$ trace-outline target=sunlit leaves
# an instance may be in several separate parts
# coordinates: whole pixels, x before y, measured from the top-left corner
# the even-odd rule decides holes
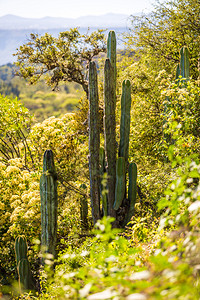
[[[42,75],[45,75],[47,84],[51,86],[55,89],[61,81],[75,82],[81,85],[86,93],[88,93],[87,72],[87,67],[90,61],[101,52],[105,52],[106,49],[103,30],[98,30],[89,34],[89,32],[81,35],[77,27],[68,31],[61,32],[57,38],[47,33],[45,35],[41,36],[32,33],[28,42],[20,47],[15,55],[18,57],[19,74],[23,77],[28,79],[30,83],[35,83],[40,79]]]
[[[24,163],[26,166],[28,158],[30,160],[31,153],[30,153],[26,138],[31,126],[32,118],[28,110],[22,104],[17,98],[13,99],[6,97],[0,96],[0,155],[5,163],[7,160],[17,157],[21,157],[24,155],[25,159]]]

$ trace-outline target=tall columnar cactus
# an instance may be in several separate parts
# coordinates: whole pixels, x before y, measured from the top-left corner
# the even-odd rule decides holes
[[[17,268],[19,280],[19,285],[20,293],[23,293],[23,291],[33,290],[35,289],[32,276],[30,267],[27,254],[28,247],[27,246],[27,242],[25,236],[20,236],[16,238],[15,243],[15,251]]]
[[[130,172],[130,180],[129,189],[130,199],[126,199],[126,173],[128,165],[129,138],[130,130],[131,89],[130,81],[124,81],[122,86],[121,109],[120,140],[120,144],[117,159],[116,126],[116,117],[115,113],[116,105],[116,39],[115,32],[111,31],[108,36],[107,47],[107,59],[105,60],[104,73],[104,136],[105,158],[104,157],[104,153],[99,147],[99,141],[95,143],[95,154],[90,144],[90,166],[92,159],[98,164],[95,168],[95,173],[102,177],[105,170],[107,174],[107,188],[108,192],[107,197],[102,197],[104,215],[108,215],[116,218],[116,222],[114,222],[114,226],[126,225],[125,220],[129,221],[134,207],[134,200],[136,189],[132,187],[135,186],[137,173],[133,172]],[[92,171],[91,166],[90,167],[91,200],[92,207],[94,207],[93,187],[95,186],[95,192],[96,202],[99,206],[99,189],[97,186],[97,177],[91,178]],[[91,64],[90,62],[89,87],[89,91],[95,91],[95,95],[98,95],[97,79],[92,81],[93,68],[91,68]],[[90,143],[91,145],[91,140],[94,141],[94,136],[99,139],[99,129],[94,121],[94,125],[90,120]],[[98,120],[98,101],[92,101],[89,98],[90,104],[90,119],[93,114],[95,119]],[[98,219],[101,215],[98,205]],[[96,214],[94,220],[98,220]],[[135,176],[133,181],[132,176]]]
[[[90,192],[93,220],[95,224],[99,218],[100,220],[100,178],[99,159],[100,137],[100,132],[99,109],[99,99],[98,92],[97,71],[95,62],[90,62],[89,67],[89,107],[90,105],[89,113],[89,150],[90,154],[89,159],[90,184]]]
[[[42,251],[52,254],[55,258],[56,254],[57,228],[57,179],[55,167],[54,163],[53,152],[50,150],[46,150],[44,154],[43,161],[43,173],[40,180],[40,186],[41,208],[41,243]]]
[[[116,132],[115,108],[115,88],[113,72],[111,64],[110,59],[106,59],[105,63],[104,72],[104,128],[105,146],[106,166],[106,170],[108,177],[108,184],[107,182],[108,190],[108,215],[115,217],[116,215],[115,211],[113,207],[115,199],[115,193],[116,171]]]
[[[108,35],[107,44],[107,57],[110,61],[112,68],[113,76],[114,94],[115,108],[116,106],[116,79],[117,75],[116,60],[116,36],[114,31],[110,31]]]
[[[121,106],[121,112],[120,131],[120,138],[119,153],[119,157],[124,157],[125,161],[125,165],[127,168],[128,160],[129,145],[130,125],[130,119],[131,99],[131,85],[129,80],[124,80],[122,86]]]

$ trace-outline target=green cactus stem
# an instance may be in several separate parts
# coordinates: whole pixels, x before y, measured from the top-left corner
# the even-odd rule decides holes
[[[180,59],[180,75],[187,80],[189,80],[190,75],[189,72],[189,52],[188,48],[184,46],[184,47],[181,48],[180,53],[181,58]]]
[[[124,157],[125,159],[125,165],[127,168],[128,162],[129,143],[130,127],[130,119],[131,99],[131,85],[129,80],[124,80],[122,86],[121,106],[121,112],[120,131],[120,136],[119,153],[119,157]]]
[[[99,109],[99,101],[98,90],[97,71],[95,62],[90,62],[89,67],[89,154],[90,152],[89,159],[90,185],[90,189],[91,203],[92,213],[94,224],[99,220],[101,216],[100,211],[100,179],[99,160],[100,138],[100,132]]]
[[[16,262],[19,280],[19,283],[20,293],[23,293],[23,291],[33,290],[35,289],[34,282],[32,276],[30,267],[27,254],[28,249],[27,242],[25,236],[18,236],[15,241],[15,248]]]
[[[19,261],[17,269],[18,269],[19,281],[19,287],[21,295],[24,291],[27,291],[34,290],[34,286],[32,278],[31,271],[28,259],[27,259],[24,258]]]
[[[115,109],[115,87],[112,69],[110,59],[106,59],[105,63],[104,72],[104,130],[105,144],[106,166],[107,175],[108,183],[107,181],[108,191],[108,215],[116,218],[116,213],[113,207],[115,199],[115,192],[116,170],[116,132]]]
[[[125,226],[129,223],[131,219],[134,214],[135,205],[136,201],[137,191],[137,165],[134,163],[130,163],[129,166],[129,181],[128,192],[128,196],[129,208],[127,214],[126,214],[123,226]]]
[[[100,189],[102,205],[103,213],[104,216],[107,216],[108,212],[108,208],[107,205],[108,205],[106,189],[107,189],[107,180],[105,180],[106,167],[105,156],[105,152],[103,147],[100,147],[100,153],[99,157],[100,167],[100,176],[101,180]]]
[[[103,176],[103,175],[106,171],[105,166],[105,151],[103,147],[100,147],[99,152],[99,157],[100,171],[100,175]]]
[[[50,150],[46,150],[44,154],[43,161],[43,173],[40,180],[40,186],[41,208],[41,243],[42,251],[52,254],[55,258],[56,254],[57,228],[57,178],[56,173],[53,156],[53,152]]]
[[[16,261],[17,267],[19,262],[19,261],[23,259],[28,259],[27,254],[28,248],[27,246],[27,242],[25,236],[18,236],[15,241],[15,251]]]
[[[113,206],[115,210],[118,210],[121,205],[124,198],[125,193],[126,179],[125,173],[126,175],[125,159],[124,157],[120,157],[117,159],[116,168],[116,179],[115,196],[115,201],[114,206]]]
[[[107,44],[107,58],[111,59],[110,60],[113,72],[113,78],[114,90],[115,104],[115,108],[116,106],[116,78],[117,74],[116,61],[116,35],[114,31],[110,31],[108,35]]]

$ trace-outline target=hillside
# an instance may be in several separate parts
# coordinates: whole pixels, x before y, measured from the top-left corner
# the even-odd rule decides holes
[[[74,83],[65,83],[60,86],[58,91],[52,91],[52,89],[46,85],[44,80],[35,85],[30,85],[22,78],[15,76],[16,67],[12,64],[8,64],[0,67],[0,93],[4,96],[12,97],[13,98],[17,97],[30,111],[35,117],[35,121],[42,121],[47,118],[53,115],[58,116],[65,113],[77,110],[77,106],[80,99],[84,94],[79,85]]]

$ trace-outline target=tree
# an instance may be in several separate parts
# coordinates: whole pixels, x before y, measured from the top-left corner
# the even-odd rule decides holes
[[[75,82],[81,85],[87,96],[88,96],[88,86],[87,69],[90,61],[101,52],[105,52],[106,48],[104,38],[104,30],[99,30],[91,33],[81,34],[77,28],[75,28],[68,31],[61,32],[57,38],[47,33],[43,37],[32,33],[28,42],[20,47],[17,51],[16,55],[18,60],[17,65],[19,68],[18,74],[27,79],[28,79],[31,84],[37,82],[44,74],[46,79],[47,84],[51,86],[55,89],[58,87],[59,82],[64,81]]]
[[[197,79],[199,75],[198,64],[200,36],[200,25],[198,17],[199,15],[199,0],[168,0],[161,3],[158,1],[154,9],[150,14],[139,17],[132,17],[133,33],[128,39],[131,46],[139,50],[139,56],[142,53],[149,56],[152,61],[154,61],[154,67],[163,68],[170,72],[174,71],[175,66],[179,61],[179,51],[184,46],[188,47],[190,55],[190,67],[192,79]]]
[[[7,162],[11,159],[17,158],[24,157],[24,164],[27,168],[28,161],[31,161],[34,165],[33,159],[29,145],[27,141],[27,136],[30,130],[32,122],[32,117],[29,112],[28,109],[23,106],[17,98],[13,99],[0,95],[0,156],[3,162]]]

